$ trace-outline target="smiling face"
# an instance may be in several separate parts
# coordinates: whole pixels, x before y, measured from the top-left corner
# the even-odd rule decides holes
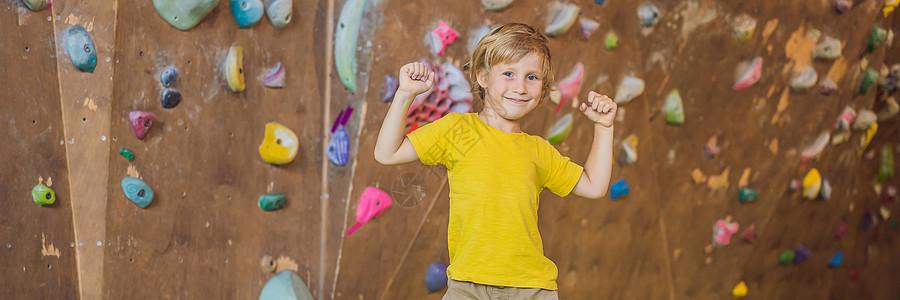
[[[485,97],[484,111],[488,113],[492,112],[501,117],[508,120],[518,120],[539,105],[542,94],[543,78],[542,79],[544,58],[537,53],[531,53],[514,62],[494,64],[489,70],[483,70],[477,74],[477,82],[485,91]]]

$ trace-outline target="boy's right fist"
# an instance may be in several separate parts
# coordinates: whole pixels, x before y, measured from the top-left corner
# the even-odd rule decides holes
[[[420,62],[412,62],[401,67],[399,77],[398,75],[399,81],[398,93],[402,92],[407,93],[412,96],[416,96],[429,90],[433,85],[435,76],[434,72],[431,72],[425,64]]]

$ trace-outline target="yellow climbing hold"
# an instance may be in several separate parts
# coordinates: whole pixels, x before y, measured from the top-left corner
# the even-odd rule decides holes
[[[734,288],[732,292],[735,299],[740,298],[747,296],[748,290],[747,286],[744,281],[740,281]]]
[[[271,122],[266,124],[265,137],[259,149],[262,159],[268,163],[278,165],[290,163],[296,156],[299,145],[298,139],[295,133],[284,125],[277,122]]]
[[[803,196],[808,199],[815,199],[819,194],[820,188],[821,190],[822,180],[821,176],[819,172],[816,168],[812,168],[807,174],[803,180]]]
[[[860,143],[858,147],[858,155],[861,156],[871,141],[878,128],[878,124],[876,123],[872,123],[867,130],[865,135],[861,136]]]
[[[885,5],[884,3],[883,11],[884,17],[886,17],[900,4],[900,0],[885,0]]]
[[[233,92],[238,93],[242,92],[245,88],[245,79],[242,64],[243,49],[239,46],[232,46],[229,50],[225,63],[226,79],[229,87]]]

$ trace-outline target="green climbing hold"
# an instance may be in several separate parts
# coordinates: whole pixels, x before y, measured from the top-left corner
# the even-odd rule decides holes
[[[357,88],[356,78],[357,72],[357,64],[356,53],[361,21],[367,0],[347,0],[342,8],[335,31],[334,48],[335,68],[342,82],[348,91],[355,93]]]
[[[145,208],[152,202],[154,194],[150,186],[140,179],[133,177],[126,177],[121,181],[121,185],[123,192],[128,199],[141,208]]]
[[[133,161],[134,157],[134,156],[133,152],[129,149],[125,147],[123,147],[119,150],[119,154],[125,158],[129,161]]]
[[[899,220],[895,218],[891,218],[891,228],[894,229],[898,229],[896,228],[900,227],[900,221],[897,221]]]
[[[153,0],[154,7],[159,15],[167,22],[179,30],[187,31],[194,27],[218,5],[219,0]]]
[[[744,203],[753,201],[757,199],[758,195],[757,191],[747,188],[740,188],[739,191],[739,198],[741,203]]]
[[[664,110],[666,114],[666,119],[668,124],[673,125],[683,125],[684,121],[684,112],[683,103],[679,91],[676,89],[670,92],[666,97],[664,104]]]
[[[37,12],[42,11],[48,8],[53,5],[52,1],[44,0],[23,0],[24,4],[31,10]]]
[[[609,32],[606,36],[605,38],[604,45],[606,50],[608,51],[612,51],[616,49],[618,45],[619,41],[619,39],[617,35],[613,32]]]
[[[862,95],[867,94],[875,84],[879,76],[878,72],[871,68],[867,68],[864,76],[861,82],[859,90],[859,94]]]
[[[876,26],[872,30],[867,44],[867,48],[868,52],[872,52],[885,41],[887,35],[887,31],[882,28]]]
[[[33,201],[37,204],[44,206],[48,206],[54,204],[56,199],[55,196],[55,192],[50,188],[42,184],[38,184],[32,189],[32,193]]]
[[[267,211],[271,211],[279,209],[284,207],[286,200],[285,194],[281,193],[276,194],[270,194],[261,196],[258,201],[258,205],[262,210]]]
[[[781,265],[786,265],[792,263],[795,255],[793,250],[786,250],[781,254],[780,259],[780,261],[779,261]]]
[[[284,270],[275,275],[266,283],[261,292],[259,298],[261,300],[280,299],[303,300],[312,300],[314,299],[305,283],[302,280],[297,274],[290,270]]]
[[[885,144],[882,148],[881,153],[877,176],[878,181],[885,181],[890,180],[893,176],[894,163],[893,156],[893,148],[891,144]]]

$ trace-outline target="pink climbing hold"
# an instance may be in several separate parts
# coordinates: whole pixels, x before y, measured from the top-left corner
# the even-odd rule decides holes
[[[761,75],[761,71],[763,60],[761,57],[755,57],[752,61],[748,67],[742,71],[733,87],[734,90],[738,91],[746,88],[753,85],[760,79]]]
[[[729,245],[731,236],[738,231],[740,225],[736,222],[728,222],[728,220],[718,220],[715,224],[713,230],[713,240],[716,245]]]
[[[845,235],[847,228],[847,227],[845,222],[840,222],[837,226],[834,234],[834,238],[836,239],[840,239]]]
[[[431,46],[431,53],[443,56],[446,46],[452,43],[460,35],[449,26],[449,25],[442,21],[440,21],[438,27],[429,32],[429,33],[426,37],[426,43]]]
[[[131,123],[133,129],[138,139],[143,139],[152,125],[155,119],[155,114],[151,112],[141,111],[133,111],[129,113],[129,119]]]
[[[559,89],[561,96],[560,102],[555,110],[558,112],[564,103],[568,100],[575,98],[580,90],[583,78],[584,68],[583,64],[579,61],[571,73],[559,83]]]
[[[385,192],[379,189],[372,187],[367,187],[361,197],[360,202],[357,208],[356,220],[356,224],[351,227],[347,232],[347,236],[349,236],[362,226],[373,218],[385,212],[388,208],[392,206],[392,201],[389,195]]]

